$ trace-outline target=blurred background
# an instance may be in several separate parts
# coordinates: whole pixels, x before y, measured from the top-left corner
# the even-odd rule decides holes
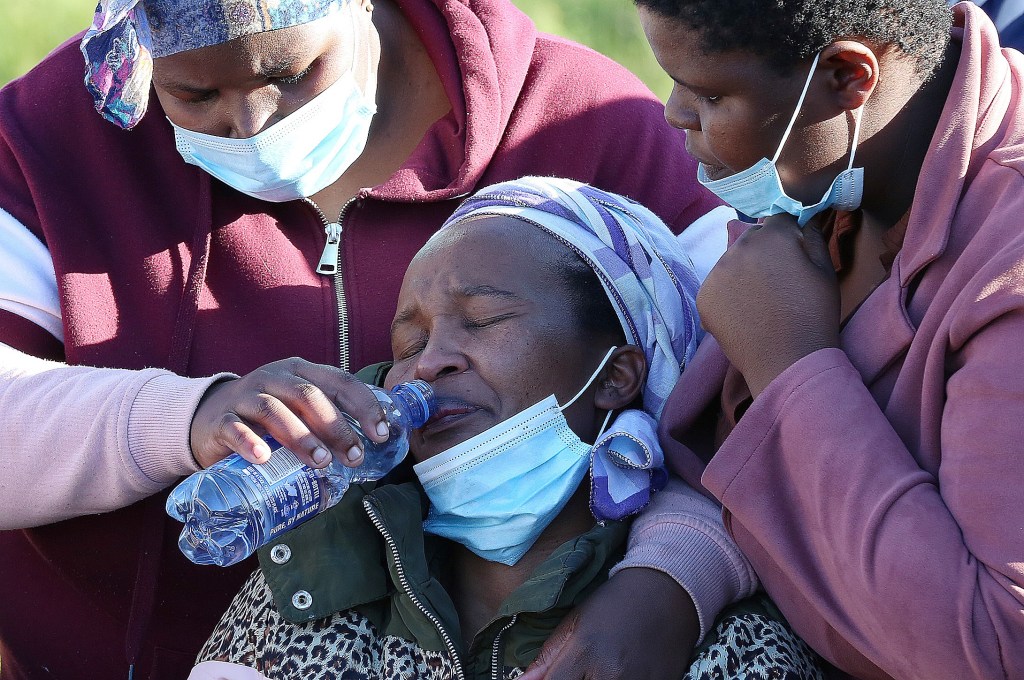
[[[512,0],[515,4],[532,17],[541,30],[567,37],[587,45],[619,62],[641,77],[663,101],[671,89],[670,82],[658,67],[646,43],[631,0]],[[0,86],[23,74],[61,42],[87,27],[91,19],[96,0],[0,0]]]

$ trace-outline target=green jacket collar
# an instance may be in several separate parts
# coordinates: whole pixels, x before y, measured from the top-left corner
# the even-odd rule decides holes
[[[607,579],[607,570],[622,556],[628,527],[626,523],[607,523],[561,545],[503,604],[496,619],[479,633],[468,654],[464,651],[454,603],[437,579],[444,564],[444,541],[423,534],[422,523],[429,504],[418,483],[408,484],[353,486],[335,507],[260,550],[261,567],[283,618],[297,623],[328,616],[336,612],[354,608],[370,618],[381,633],[401,636],[428,650],[453,652],[463,661],[469,676],[485,675],[499,635],[506,666],[524,666],[534,659],[544,641],[569,610]],[[309,592],[310,607],[296,608],[295,592]],[[291,554],[288,561],[274,560],[286,552]]]

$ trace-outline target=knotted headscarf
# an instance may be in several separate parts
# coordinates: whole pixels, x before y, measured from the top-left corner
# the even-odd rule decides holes
[[[104,118],[125,129],[133,128],[142,118],[147,108],[154,58],[222,43],[242,36],[294,26],[316,20],[338,11],[352,0],[99,0],[90,29],[82,39],[81,48],[86,64],[85,84],[93,98],[97,110]]]
[[[465,201],[446,223],[445,227],[479,216],[510,216],[543,229],[567,244],[594,270],[614,308],[629,342],[643,349],[649,371],[643,390],[643,410],[624,410],[594,445],[591,466],[591,510],[599,520],[619,519],[639,511],[649,502],[651,493],[664,486],[667,479],[663,456],[656,434],[656,422],[671,391],[703,335],[695,305],[699,281],[689,257],[659,217],[633,200],[571,180],[539,177],[528,177],[487,187]]]

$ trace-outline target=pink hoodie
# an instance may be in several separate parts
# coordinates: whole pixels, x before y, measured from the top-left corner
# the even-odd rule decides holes
[[[890,274],[843,327],[841,349],[822,350],[803,358],[778,377],[753,403],[713,457],[695,439],[698,416],[719,396],[727,360],[713,341],[705,341],[668,402],[661,437],[676,471],[717,496],[726,508],[726,525],[754,566],[764,586],[794,627],[816,650],[845,671],[862,678],[1024,678],[1024,228],[1024,56],[1013,50],[1000,51],[996,30],[982,10],[964,2],[955,9],[954,40],[962,46],[957,74],[920,175],[904,243]]]

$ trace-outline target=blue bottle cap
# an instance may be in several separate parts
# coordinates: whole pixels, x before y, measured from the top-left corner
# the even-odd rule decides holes
[[[431,386],[423,380],[414,380],[409,382],[397,384],[390,392],[391,396],[405,404],[411,425],[414,429],[421,427],[427,422],[436,409],[436,396]]]

